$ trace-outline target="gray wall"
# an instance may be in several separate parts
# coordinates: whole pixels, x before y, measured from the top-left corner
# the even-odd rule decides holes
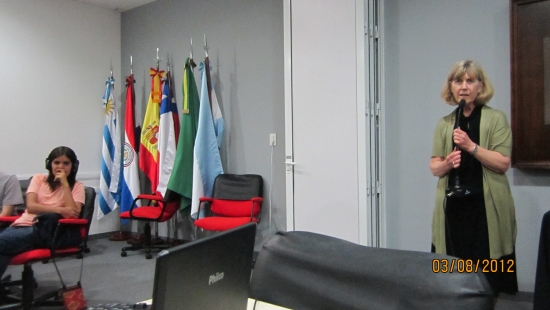
[[[2,118],[0,122],[0,170],[17,175],[20,179],[26,179],[37,173],[45,173],[44,160],[54,147],[64,145],[71,147],[76,153],[80,162],[77,178],[89,186],[98,186],[101,157],[102,131],[105,117],[102,99],[105,88],[105,80],[109,76],[111,63],[115,74],[120,73],[120,13],[68,0],[1,0],[0,5],[0,111]],[[118,212],[113,212],[100,220],[93,220],[90,232],[95,233],[117,230],[119,226]],[[120,91],[120,79],[116,79],[115,89]]]
[[[431,235],[431,218],[434,205],[436,178],[431,175],[428,166],[431,153],[433,134],[437,121],[443,116],[451,112],[453,108],[443,103],[439,93],[452,64],[462,59],[473,59],[481,63],[494,85],[495,95],[488,105],[503,110],[510,117],[510,51],[509,28],[509,0],[489,0],[485,1],[469,0],[458,2],[450,0],[438,1],[413,1],[385,0],[385,67],[386,151],[386,167],[387,235],[387,246],[393,248],[429,251]],[[532,291],[534,287],[537,251],[542,215],[549,209],[550,193],[550,173],[543,171],[525,171],[511,168],[507,174],[512,186],[518,224],[518,234],[516,246],[519,287],[521,291]]]
[[[122,18],[122,71],[126,76],[130,71],[130,54],[133,58],[133,68],[136,79],[136,118],[141,124],[150,88],[149,68],[155,66],[156,48],[160,48],[161,69],[166,69],[167,53],[172,65],[172,71],[175,78],[177,100],[181,107],[182,98],[181,87],[184,61],[189,55],[192,37],[195,63],[204,60],[203,35],[206,35],[212,68],[212,78],[226,126],[222,148],[222,161],[226,173],[249,173],[262,175],[265,182],[265,198],[259,232],[261,241],[269,232],[269,207],[273,208],[273,231],[285,229],[284,128],[283,45],[283,1],[234,0],[230,1],[202,0],[159,0],[123,13]],[[273,149],[273,168],[271,164],[272,149],[269,145],[269,133],[277,133],[277,145]],[[198,66],[195,70],[195,77],[200,87]]]

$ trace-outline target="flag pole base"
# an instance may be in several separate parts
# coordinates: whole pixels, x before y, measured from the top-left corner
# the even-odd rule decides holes
[[[125,241],[131,238],[132,237],[130,232],[124,231],[118,231],[120,232],[116,232],[110,237],[109,238],[110,241]]]
[[[191,241],[187,240],[177,239],[172,239],[169,243],[172,247],[175,246],[180,245]]]

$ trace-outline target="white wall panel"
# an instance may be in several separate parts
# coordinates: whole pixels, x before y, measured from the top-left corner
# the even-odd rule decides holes
[[[301,0],[291,2],[292,26],[292,71],[293,121],[294,173],[294,212],[295,230],[313,231],[359,243],[358,194],[357,124],[356,27],[356,0]]]

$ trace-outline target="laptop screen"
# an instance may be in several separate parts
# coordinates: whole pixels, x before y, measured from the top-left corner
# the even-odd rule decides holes
[[[157,310],[172,309],[213,309],[244,310],[247,306],[249,284],[250,280],[256,227],[256,223],[250,223],[245,225],[185,244],[168,249],[160,252],[156,260],[152,308]]]

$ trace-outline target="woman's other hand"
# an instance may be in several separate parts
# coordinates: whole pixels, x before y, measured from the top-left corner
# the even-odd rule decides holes
[[[445,158],[441,157],[432,157],[430,164],[430,169],[433,175],[436,176],[441,177],[447,174],[451,169],[459,167],[461,162],[461,151],[456,148]]]

